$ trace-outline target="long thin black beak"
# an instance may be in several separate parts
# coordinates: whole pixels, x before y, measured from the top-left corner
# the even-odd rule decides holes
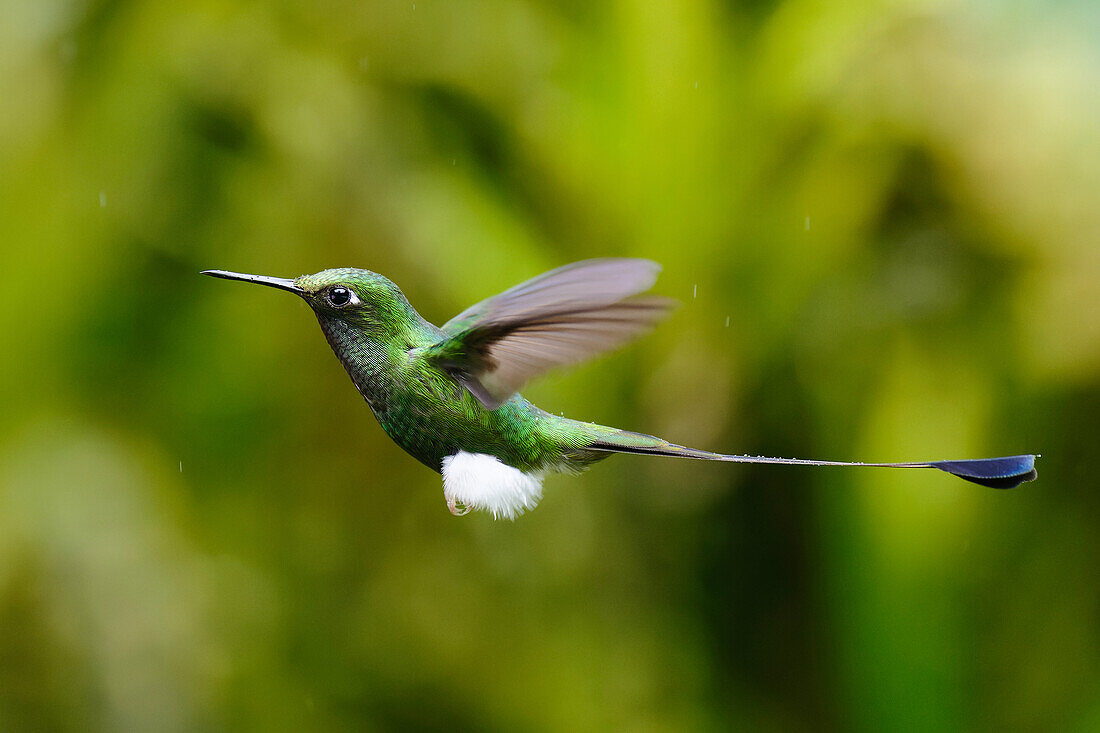
[[[301,296],[305,295],[305,291],[296,285],[294,280],[281,278],[247,274],[218,270],[204,270],[200,274],[219,278],[259,284],[291,292]]]

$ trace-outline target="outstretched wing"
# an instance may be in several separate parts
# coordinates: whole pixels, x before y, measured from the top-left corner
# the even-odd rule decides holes
[[[650,330],[670,309],[674,301],[662,297],[637,295],[654,284],[661,266],[644,259],[607,259],[585,260],[553,270],[470,307],[443,326],[444,338],[426,350],[425,356],[453,374],[487,408],[496,409],[533,377],[555,367],[577,363],[603,351],[616,348]]]

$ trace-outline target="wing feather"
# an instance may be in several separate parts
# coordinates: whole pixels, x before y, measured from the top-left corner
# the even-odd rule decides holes
[[[634,259],[599,259],[579,262],[548,272],[467,309],[443,326],[445,338],[428,349],[428,356],[456,376],[487,408],[496,409],[530,379],[550,369],[576,363],[622,345],[647,332],[668,313],[674,301],[656,296],[637,295],[652,286],[661,267],[652,261]]]

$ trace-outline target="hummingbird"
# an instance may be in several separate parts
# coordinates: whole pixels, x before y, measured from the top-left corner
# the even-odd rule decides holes
[[[670,310],[675,301],[646,293],[655,282],[661,266],[647,259],[605,258],[575,262],[543,274],[472,306],[437,328],[416,311],[395,283],[376,272],[351,268],[331,269],[290,279],[205,269],[204,275],[262,285],[294,293],[311,306],[332,349],[385,432],[410,455],[442,476],[444,497],[451,514],[462,515],[474,509],[512,520],[540,503],[544,476],[556,472],[575,474],[616,453],[651,455],[739,463],[842,467],[935,468],[979,485],[1005,489],[1036,479],[1035,454],[983,459],[890,463],[847,462],[725,454],[685,447],[651,435],[556,416],[537,407],[518,394],[525,383],[550,369],[570,365],[622,345],[651,330]]]

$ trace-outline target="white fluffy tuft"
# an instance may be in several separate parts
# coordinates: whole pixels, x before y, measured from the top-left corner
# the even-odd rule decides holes
[[[471,509],[491,512],[494,518],[512,519],[537,506],[542,494],[542,475],[538,473],[526,473],[508,465],[491,455],[460,451],[455,455],[443,458],[442,469],[445,496],[453,510],[456,501]]]

